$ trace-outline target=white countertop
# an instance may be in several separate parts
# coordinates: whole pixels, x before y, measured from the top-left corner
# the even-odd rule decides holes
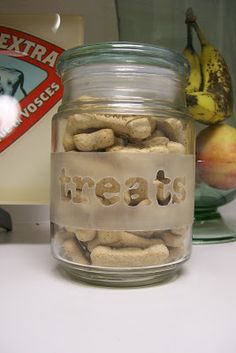
[[[50,253],[50,248],[48,243],[49,223],[33,224],[26,232],[23,225],[17,227],[12,236],[11,243],[0,244],[0,353],[116,353],[127,352],[144,353],[236,353],[236,242],[218,245],[194,245],[191,260],[184,265],[182,273],[173,281],[154,286],[131,289],[114,289],[90,286],[73,280],[62,273]]]

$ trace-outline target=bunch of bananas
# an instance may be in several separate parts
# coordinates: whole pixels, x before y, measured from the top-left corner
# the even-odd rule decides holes
[[[224,59],[218,50],[213,45],[208,42],[197,23],[194,15],[192,9],[188,9],[186,13],[187,37],[187,45],[183,52],[183,54],[188,61],[190,66],[190,73],[186,90],[187,105],[190,113],[194,119],[206,124],[213,124],[223,120],[232,114],[233,106],[233,96],[231,79],[228,67]],[[201,45],[201,53],[199,57],[193,46],[192,37],[192,30],[195,30],[196,33]]]

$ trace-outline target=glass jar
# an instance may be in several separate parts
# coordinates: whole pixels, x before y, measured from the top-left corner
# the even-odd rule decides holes
[[[185,81],[188,68],[184,57],[170,50],[151,45],[123,42],[113,42],[77,47],[63,53],[58,62],[57,68],[64,85],[64,96],[58,112],[53,118],[52,137],[51,194],[52,248],[54,256],[69,273],[85,281],[100,284],[120,286],[143,285],[158,282],[169,278],[175,274],[181,264],[190,257],[191,248],[194,196],[194,154],[195,136],[194,127],[185,110]]]

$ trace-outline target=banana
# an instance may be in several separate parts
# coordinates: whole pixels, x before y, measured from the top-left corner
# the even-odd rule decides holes
[[[188,10],[186,22],[190,24],[194,29],[197,35],[201,45],[201,50],[200,61],[202,76],[202,89],[198,92],[187,92],[187,103],[188,109],[194,119],[207,124],[213,124],[223,120],[232,114],[233,106],[233,96],[231,79],[228,67],[223,57],[217,49],[213,45],[209,43],[200,29],[192,12]]]
[[[223,108],[225,103],[225,99],[223,95],[217,93],[205,92],[195,92],[186,95],[186,99],[189,113],[190,113],[192,117],[200,122],[207,124],[213,124],[225,119],[225,108]]]
[[[199,56],[195,50],[193,46],[192,39],[192,30],[191,26],[188,22],[187,25],[187,44],[182,54],[186,58],[188,62],[190,67],[190,71],[188,79],[188,83],[186,89],[186,93],[196,92],[200,90],[201,82],[202,78],[201,77],[201,73],[200,60]]]

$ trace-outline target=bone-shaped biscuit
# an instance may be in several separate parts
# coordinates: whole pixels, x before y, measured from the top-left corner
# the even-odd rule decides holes
[[[73,140],[77,150],[87,152],[101,150],[107,148],[115,144],[115,138],[114,133],[112,129],[102,129],[95,132],[89,133],[84,133],[78,134],[73,136]]]
[[[174,234],[170,231],[164,231],[161,236],[161,240],[162,238],[164,242],[168,247],[179,247],[183,246],[183,242],[186,236],[178,234]]]
[[[71,261],[75,262],[79,264],[88,265],[90,264],[87,258],[86,257],[84,252],[78,243],[78,241],[74,238],[70,238],[72,239],[65,240],[65,241],[63,244],[63,252],[62,256]]]
[[[84,242],[93,240],[96,236],[96,230],[85,229],[81,229],[70,227],[66,227],[67,231],[69,232],[73,232],[77,239]]]
[[[168,257],[169,253],[168,248],[163,244],[157,244],[145,249],[126,247],[128,248],[123,248],[115,249],[110,247],[104,246],[98,246],[92,250],[91,255],[91,259],[92,265],[100,266],[123,267],[138,267],[158,265],[163,264]]]
[[[163,241],[160,239],[150,239],[138,236],[130,232],[122,231],[98,231],[98,238],[100,242],[101,245],[109,245],[113,247],[132,247],[145,248],[158,244],[163,244]]]

